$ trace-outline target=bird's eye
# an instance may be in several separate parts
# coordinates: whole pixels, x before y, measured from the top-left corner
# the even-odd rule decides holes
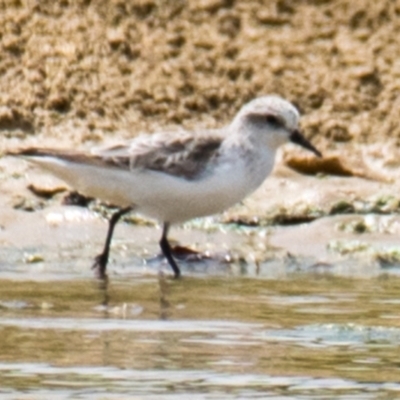
[[[275,116],[273,115],[267,115],[266,117],[266,121],[267,123],[276,127],[280,127],[282,124],[281,120]]]

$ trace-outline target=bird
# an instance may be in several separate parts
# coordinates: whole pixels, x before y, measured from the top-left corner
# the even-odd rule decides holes
[[[301,133],[299,126],[300,118],[298,110],[293,104],[277,95],[267,95],[254,99],[243,105],[228,125],[218,129],[206,129],[191,131],[161,132],[150,134],[142,134],[126,142],[106,148],[84,151],[34,147],[9,151],[8,155],[20,157],[38,166],[64,181],[77,192],[118,207],[109,220],[106,238],[102,252],[95,259],[93,266],[98,277],[105,279],[114,228],[123,215],[132,212],[136,212],[157,220],[162,226],[162,233],[159,245],[176,278],[182,275],[174,256],[168,238],[170,227],[191,219],[220,213],[239,202],[257,189],[272,171],[277,150],[283,144],[292,141],[322,158],[321,152]]]

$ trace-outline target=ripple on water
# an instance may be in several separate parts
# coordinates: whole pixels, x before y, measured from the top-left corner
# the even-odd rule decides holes
[[[353,280],[298,275],[292,279],[276,280],[211,278],[203,279],[186,277],[180,282],[147,277],[132,280],[112,281],[106,293],[91,281],[21,282],[3,283],[0,295],[0,363],[0,397],[6,399],[119,399],[123,398],[174,399],[331,399],[372,399],[381,396],[394,399],[400,392],[398,378],[400,327],[393,317],[400,312],[398,299],[399,285],[395,279],[357,282]]]
[[[19,399],[31,399],[51,397],[57,399],[99,399],[112,399],[122,395],[134,395],[142,398],[161,399],[185,399],[187,395],[192,399],[202,399],[265,398],[263,396],[273,399],[310,398],[302,396],[310,396],[314,399],[326,399],[328,395],[340,399],[365,399],[374,398],[376,391],[384,389],[389,393],[400,392],[400,384],[359,383],[346,379],[338,379],[314,378],[309,376],[277,377],[258,374],[237,374],[217,373],[211,370],[123,370],[111,367],[57,367],[45,364],[29,363],[22,363],[14,364],[0,363],[0,377],[4,383],[6,378],[35,378],[38,385],[44,386],[48,389],[31,387],[21,391],[9,389],[4,385],[1,391],[3,399],[14,399],[17,394]],[[361,390],[362,396],[358,394]]]

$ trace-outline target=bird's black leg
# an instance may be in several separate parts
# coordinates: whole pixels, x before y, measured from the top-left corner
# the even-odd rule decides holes
[[[106,239],[102,253],[95,257],[95,261],[92,267],[96,271],[96,275],[101,279],[104,279],[106,276],[106,268],[108,261],[111,241],[113,233],[115,226],[119,220],[122,216],[128,213],[132,210],[132,207],[127,207],[118,210],[110,217],[107,235]]]
[[[163,254],[166,258],[169,264],[172,268],[174,272],[174,275],[176,279],[180,277],[181,273],[179,268],[172,255],[172,253],[170,245],[168,241],[167,236],[169,228],[169,223],[164,223],[163,228],[162,236],[160,241],[159,243]]]

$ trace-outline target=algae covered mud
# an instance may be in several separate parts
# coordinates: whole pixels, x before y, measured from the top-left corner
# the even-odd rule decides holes
[[[399,376],[400,154],[397,146],[400,130],[398,114],[399,66],[399,3],[391,0],[257,1],[202,0],[194,2],[172,1],[0,1],[0,130],[0,153],[30,145],[85,149],[130,138],[143,131],[222,126],[251,98],[274,92],[295,103],[302,112],[302,129],[325,156],[316,162],[290,146],[279,155],[273,176],[251,198],[216,218],[193,221],[170,232],[178,243],[200,251],[205,257],[181,260],[184,280],[173,282],[159,272],[169,270],[157,255],[159,232],[152,222],[133,215],[117,227],[106,288],[93,279],[90,265],[103,244],[106,226],[101,216],[109,212],[102,206],[67,195],[67,201],[81,206],[64,205],[67,190],[62,183],[13,159],[0,157],[0,397],[4,399],[119,399],[123,398],[202,399],[264,398],[279,399],[392,399],[400,396]]]

